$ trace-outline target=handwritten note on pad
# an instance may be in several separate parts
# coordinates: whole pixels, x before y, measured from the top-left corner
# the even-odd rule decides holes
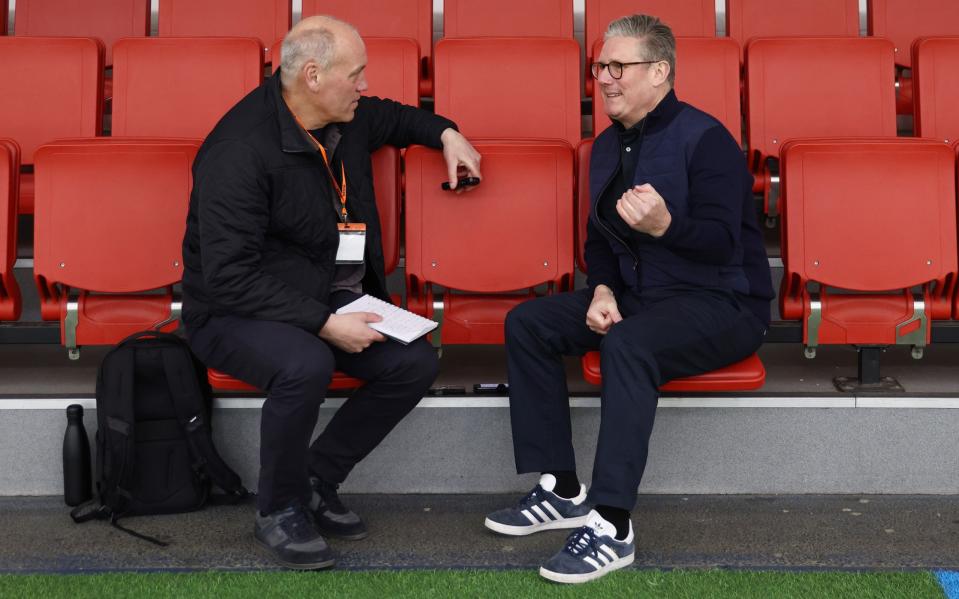
[[[384,320],[374,323],[367,323],[370,327],[388,337],[404,344],[408,344],[436,328],[438,323],[393,305],[370,295],[365,295],[337,310],[335,314],[345,314],[357,312],[370,312],[380,315]]]

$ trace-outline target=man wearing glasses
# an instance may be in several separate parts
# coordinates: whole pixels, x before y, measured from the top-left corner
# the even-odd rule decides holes
[[[634,533],[630,517],[645,465],[658,399],[658,387],[672,379],[717,369],[750,356],[761,345],[770,319],[769,301],[774,297],[767,258],[754,209],[752,182],[741,148],[718,120],[678,100],[674,92],[675,41],[670,28],[654,17],[633,14],[610,23],[601,55],[590,67],[613,125],[597,136],[592,150],[589,177],[591,204],[585,248],[589,288],[528,301],[515,308],[506,320],[506,340],[514,450],[518,473],[540,472],[539,483],[518,505],[488,514],[485,526],[504,535],[525,535],[547,529],[574,528],[564,547],[539,570],[541,575],[556,582],[582,583],[632,563],[634,556]],[[599,349],[603,379],[600,428],[589,493],[576,476],[563,357]]]

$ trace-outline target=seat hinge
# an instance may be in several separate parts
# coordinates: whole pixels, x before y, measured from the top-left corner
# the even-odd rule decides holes
[[[928,316],[926,312],[926,306],[923,294],[914,292],[912,301],[913,309],[912,316],[907,320],[901,323],[896,326],[896,345],[912,345],[912,357],[919,360],[923,357],[928,331]],[[918,321],[920,323],[918,328],[910,333],[902,334],[901,331],[907,326]]]

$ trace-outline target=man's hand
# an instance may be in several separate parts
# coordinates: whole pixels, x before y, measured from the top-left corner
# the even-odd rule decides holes
[[[447,128],[441,135],[441,140],[443,144],[443,153],[448,169],[450,189],[456,190],[459,177],[471,176],[482,179],[480,168],[481,156],[463,135],[451,128]],[[465,187],[466,191],[470,191],[471,187]],[[457,190],[458,193],[464,190]]]
[[[645,233],[657,238],[663,236],[671,223],[671,216],[662,197],[649,183],[628,189],[616,203],[616,209],[621,218],[634,230]]]
[[[368,312],[357,312],[340,315],[336,314],[330,315],[326,323],[319,333],[319,337],[348,353],[359,353],[375,342],[381,342],[387,340],[382,334],[369,327],[367,323],[378,322],[383,319],[379,315]]]
[[[605,335],[613,324],[622,321],[622,317],[618,309],[617,302],[611,289],[604,285],[598,285],[594,291],[594,295],[586,315],[586,325],[592,331],[601,335]]]

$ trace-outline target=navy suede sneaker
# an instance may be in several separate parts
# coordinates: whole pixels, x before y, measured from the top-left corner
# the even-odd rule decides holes
[[[603,518],[594,510],[589,513],[587,524],[571,533],[568,537],[565,547],[540,568],[540,575],[552,581],[562,583],[582,583],[601,577],[610,572],[627,566],[633,562],[635,553],[634,536],[631,521],[629,527],[629,532],[624,540],[616,540],[616,528]]]
[[[544,530],[572,528],[576,528],[584,525],[591,508],[586,502],[586,494],[585,487],[581,485],[579,495],[571,499],[565,499],[552,492],[557,481],[552,474],[545,474],[541,476],[539,484],[522,499],[517,506],[499,510],[488,515],[484,523],[487,528],[501,534],[516,536],[521,536]]]

